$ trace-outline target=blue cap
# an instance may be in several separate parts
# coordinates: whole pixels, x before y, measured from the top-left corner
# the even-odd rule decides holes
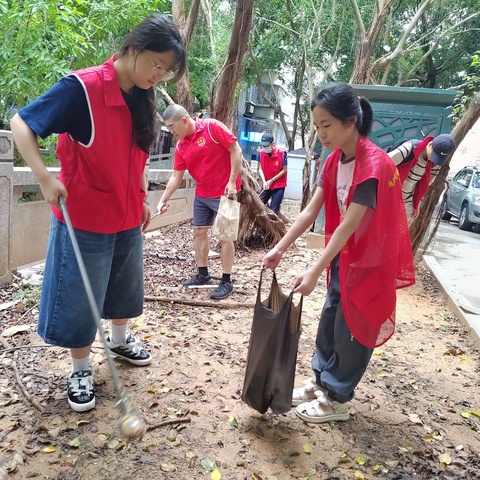
[[[267,146],[274,142],[274,138],[272,134],[270,133],[266,133],[262,135],[260,145],[263,146]]]
[[[456,149],[456,145],[454,140],[452,136],[448,134],[441,134],[434,138],[432,142],[432,151],[431,160],[435,165],[442,166],[450,156]]]

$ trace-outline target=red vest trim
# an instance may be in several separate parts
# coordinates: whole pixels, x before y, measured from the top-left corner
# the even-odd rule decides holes
[[[73,72],[84,88],[91,115],[92,127],[92,138],[86,146],[76,141],[67,133],[60,134],[58,140],[57,155],[61,164],[60,180],[68,190],[67,206],[74,228],[104,234],[115,233],[140,226],[142,217],[144,193],[140,188],[142,177],[148,154],[133,143],[132,120],[130,112],[123,98],[113,63],[116,57],[112,57],[102,65]],[[53,212],[58,220],[64,221],[62,212],[52,207]]]
[[[353,336],[362,344],[372,348],[382,345],[393,335],[395,326],[396,289],[412,285],[415,281],[410,239],[398,170],[388,155],[366,138],[359,136],[356,148],[356,161],[352,183],[347,200],[347,206],[351,203],[355,186],[370,178],[378,179],[377,202],[376,209],[367,209],[359,225],[340,252],[340,289],[343,309],[347,324]],[[336,187],[338,164],[341,152],[339,148],[327,158],[324,170],[323,184],[326,214],[325,234],[327,243],[340,223],[341,214],[338,207]]]

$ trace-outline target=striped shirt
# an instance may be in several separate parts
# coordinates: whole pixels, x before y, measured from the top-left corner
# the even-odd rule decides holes
[[[407,214],[408,217],[414,214],[413,201],[414,192],[418,182],[424,175],[429,161],[426,155],[426,149],[420,155],[417,162],[411,170],[402,185],[402,192]],[[397,148],[388,153],[396,165],[398,166],[404,163],[411,162],[414,158],[407,158],[415,147],[409,139]],[[440,170],[439,166],[434,165],[431,170],[430,183],[431,184]]]

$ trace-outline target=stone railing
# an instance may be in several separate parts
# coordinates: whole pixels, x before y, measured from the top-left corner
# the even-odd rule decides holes
[[[38,184],[30,168],[13,166],[13,139],[10,131],[0,130],[0,282],[11,282],[12,274],[19,268],[44,261],[47,244],[50,219],[50,209],[48,204],[34,191],[38,191]],[[170,201],[171,206],[167,212],[153,219],[151,225],[147,231],[152,231],[167,225],[190,219],[193,213],[194,181],[186,174],[182,187],[175,192]],[[159,202],[163,188],[172,174],[172,169],[163,169],[149,168],[149,182],[153,189],[149,191],[149,201],[152,211]],[[48,168],[53,173],[58,172],[60,168]],[[152,162],[153,167],[157,162]]]

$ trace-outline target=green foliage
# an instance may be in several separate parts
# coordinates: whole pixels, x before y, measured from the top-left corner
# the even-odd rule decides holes
[[[468,71],[462,80],[462,84],[460,88],[461,93],[455,99],[453,107],[453,121],[454,123],[460,119],[476,93],[477,94],[480,90],[480,51],[477,51],[471,61]]]
[[[30,308],[38,304],[40,300],[41,290],[41,286],[26,286],[14,294],[13,300],[22,302],[26,308]]]
[[[70,71],[87,66],[102,63],[118,48],[123,37],[136,24],[153,11],[162,11],[166,13],[171,4],[166,0],[106,0],[102,1],[84,0],[66,0],[60,3],[52,0],[34,0],[28,1],[14,0],[6,1],[0,0],[1,49],[0,54],[0,127],[7,124],[13,110],[23,106],[42,94],[60,78]]]

